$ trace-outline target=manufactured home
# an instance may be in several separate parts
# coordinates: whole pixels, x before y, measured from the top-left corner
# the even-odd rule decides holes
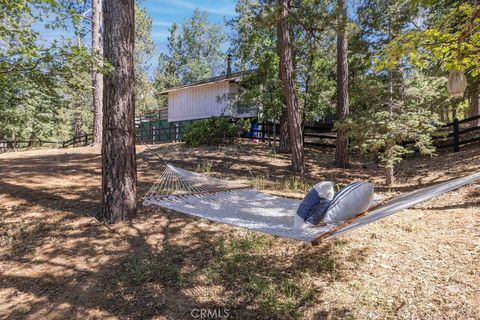
[[[157,112],[142,115],[136,118],[137,138],[138,141],[160,142],[160,141],[183,140],[183,136],[184,130],[188,125],[197,120],[209,118],[215,116],[225,116],[233,118],[253,118],[257,117],[257,109],[255,106],[247,105],[235,101],[235,97],[243,90],[239,83],[246,72],[230,73],[230,63],[228,63],[227,74],[200,80],[169,89],[159,93],[161,95],[167,96],[167,105],[159,108]]]
[[[234,73],[201,80],[190,83],[163,91],[159,94],[168,96],[168,122],[176,122],[193,120],[209,118],[213,116],[227,116],[235,118],[247,118],[256,116],[255,107],[249,107],[236,103],[232,103],[232,97],[239,93],[240,88],[239,82],[245,73]]]

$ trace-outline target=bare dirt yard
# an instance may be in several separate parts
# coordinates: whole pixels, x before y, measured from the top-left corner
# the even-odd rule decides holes
[[[141,207],[141,197],[159,174],[158,161],[151,153],[138,146],[139,182],[139,215],[130,223],[104,226],[91,217],[100,209],[100,157],[98,148],[85,147],[72,149],[28,151],[0,155],[0,319],[201,319],[201,310],[209,310],[211,318],[256,319],[480,319],[480,183],[470,185],[315,247],[291,240],[277,238],[150,207]],[[434,158],[415,156],[406,160],[397,169],[398,186],[389,190],[383,187],[382,168],[373,161],[354,156],[351,169],[341,171],[333,166],[333,151],[329,149],[308,149],[308,176],[298,178],[290,175],[288,156],[273,154],[267,144],[244,143],[214,148],[187,149],[181,144],[156,145],[154,149],[178,166],[228,179],[238,179],[272,194],[299,197],[314,183],[321,180],[332,180],[342,185],[355,180],[369,180],[378,185],[376,192],[386,198],[424,186],[480,171],[480,147],[466,147],[459,153],[441,153]],[[142,160],[142,156],[148,156],[150,164]]]

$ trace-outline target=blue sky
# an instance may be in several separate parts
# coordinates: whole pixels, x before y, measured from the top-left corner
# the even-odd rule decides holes
[[[235,13],[235,7],[236,1],[232,0],[218,0],[214,1],[202,0],[142,0],[139,4],[145,8],[153,20],[152,37],[156,46],[157,53],[166,51],[166,47],[168,34],[168,29],[174,21],[180,24],[183,20],[191,16],[194,10],[198,8],[209,13],[209,20],[216,23],[223,24],[225,20],[234,17]],[[157,57],[155,57],[154,66],[156,62]]]
[[[218,0],[214,1],[202,0],[138,0],[139,5],[147,10],[148,15],[153,18],[152,35],[156,48],[156,55],[152,58],[150,72],[150,76],[153,76],[157,64],[158,54],[167,50],[167,44],[168,30],[173,22],[182,23],[183,20],[191,16],[196,8],[208,12],[209,21],[224,25],[225,19],[229,19],[235,16],[235,0]],[[73,33],[71,30],[45,29],[44,24],[53,17],[45,17],[44,22],[38,22],[34,24],[34,28],[40,32],[42,39],[46,42],[50,42],[56,39],[60,40],[63,37],[72,37]],[[86,42],[90,45],[90,38],[87,37]]]

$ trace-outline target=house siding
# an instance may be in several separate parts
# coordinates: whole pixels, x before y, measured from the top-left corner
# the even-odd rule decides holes
[[[218,102],[218,97],[229,93],[230,85],[228,81],[221,82],[204,85],[196,87],[187,88],[171,92],[168,93],[168,122],[208,118],[214,116],[219,116],[226,113],[228,102],[224,99]]]

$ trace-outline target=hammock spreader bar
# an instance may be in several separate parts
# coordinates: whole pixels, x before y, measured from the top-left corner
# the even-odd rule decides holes
[[[378,206],[371,208],[366,212],[348,221],[313,228],[293,229],[293,218],[301,200],[273,196],[248,187],[240,183],[219,179],[177,168],[171,165],[166,165],[163,172],[144,198],[144,204],[154,204],[171,210],[211,220],[278,236],[304,241],[308,241],[316,244],[324,240],[328,240],[347,232],[376,221],[430,199],[434,197],[476,181],[480,179],[480,172],[467,176],[436,184],[428,187],[404,194]]]
[[[369,211],[356,219],[336,230],[332,230],[322,236],[320,240],[323,239],[328,240],[336,237],[342,234],[389,216],[395,213],[406,209],[433,198],[447,192],[452,191],[466,185],[480,180],[480,172],[471,175],[436,184],[401,195],[385,203],[379,207]]]

